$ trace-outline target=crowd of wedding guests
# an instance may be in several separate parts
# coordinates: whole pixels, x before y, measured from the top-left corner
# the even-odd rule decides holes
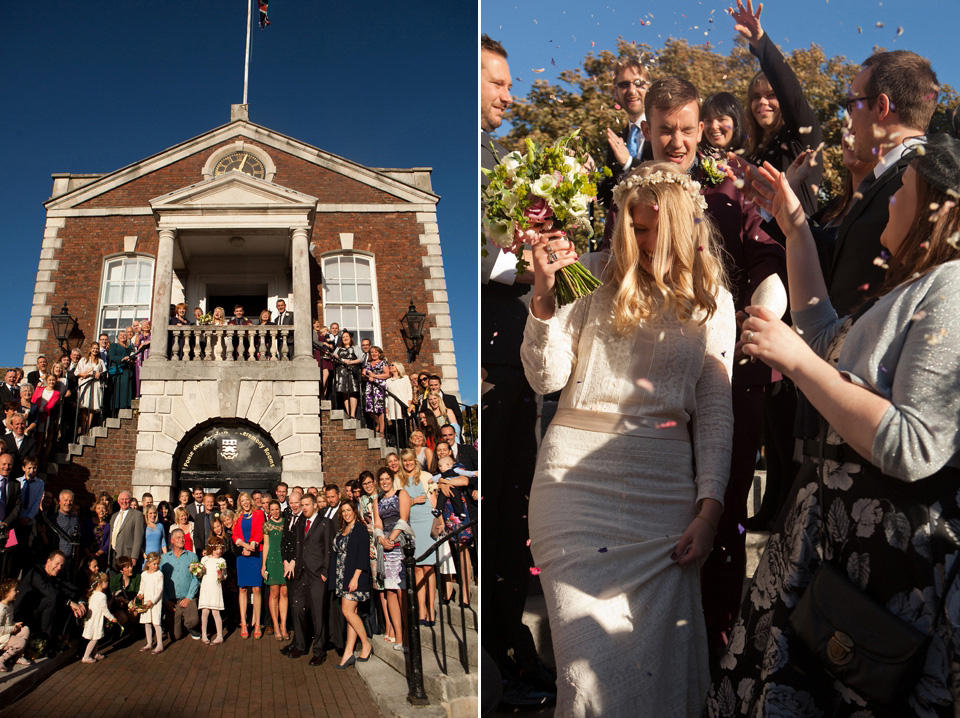
[[[739,2],[730,12],[759,67],[744,98],[725,91],[704,98],[684,77],[660,77],[639,57],[623,57],[610,71],[611,105],[623,113],[623,125],[607,131],[609,177],[597,195],[608,215],[601,251],[644,240],[639,202],[620,208],[616,200],[637,197],[637,187],[669,184],[649,161],[674,163],[704,200],[737,314],[738,338],[721,355],[732,363],[730,460],[721,514],[697,503],[695,520],[683,535],[669,560],[683,566],[700,546],[688,537],[709,531],[710,544],[699,572],[703,614],[688,617],[706,638],[705,650],[692,652],[686,675],[656,675],[656,663],[618,650],[617,635],[601,623],[592,635],[574,617],[596,615],[587,602],[595,594],[609,600],[595,555],[576,561],[580,547],[556,537],[533,548],[549,600],[572,585],[590,594],[548,605],[557,659],[557,686],[530,649],[529,633],[496,591],[524,596],[523,575],[511,570],[513,556],[529,560],[518,546],[488,544],[484,571],[519,578],[515,585],[494,584],[490,609],[517,620],[482,639],[504,676],[502,703],[524,709],[557,699],[557,715],[803,715],[953,715],[959,699],[956,584],[958,545],[950,524],[959,509],[956,347],[947,347],[955,311],[960,163],[960,116],[951,112],[947,134],[928,134],[940,87],[930,62],[912,51],[876,52],[862,63],[847,96],[835,98],[844,117],[842,190],[826,198],[821,186],[823,133],[801,82],[760,24],[761,7]],[[503,297],[504,307],[484,338],[499,351],[512,346],[510,357],[484,351],[483,366],[494,388],[487,397],[484,426],[512,422],[511,435],[522,436],[518,413],[493,415],[520,401],[495,395],[501,385],[521,399],[529,389],[518,358],[538,332],[524,305],[538,294],[497,264],[485,277],[484,297]],[[481,127],[487,133],[498,128],[512,100],[506,50],[485,35],[481,48]],[[485,467],[485,503],[518,482],[526,494],[546,491],[559,457],[541,455],[536,474],[522,451],[512,451],[504,472]],[[643,278],[665,266],[657,286],[670,294],[682,256],[663,254],[656,242],[635,274],[640,293],[652,291]],[[770,542],[743,601],[746,530],[771,531]],[[762,454],[767,480],[760,512],[747,519],[747,496],[758,462]],[[915,629],[913,658],[880,656],[894,632]],[[649,635],[660,608],[630,604],[628,615],[642,614],[628,637]],[[576,259],[566,240],[545,232],[550,264]],[[614,531],[595,537],[593,527],[578,522],[571,528],[615,556]],[[631,676],[599,668],[604,655],[640,669]],[[661,213],[659,243],[680,242],[667,236],[666,200],[653,200],[652,211]],[[492,167],[505,152],[486,134],[480,144]],[[510,539],[506,506],[496,503],[497,534]],[[584,486],[578,503],[602,502],[603,486]],[[584,574],[554,575],[554,554]],[[530,506],[531,519],[544,526],[543,506]],[[880,661],[898,667],[880,678]],[[509,307],[516,307],[517,323],[508,326]],[[531,384],[543,378],[527,366]]]
[[[421,440],[397,454],[392,452],[375,472],[365,471],[342,488],[336,484],[304,487],[277,483],[273,494],[262,491],[205,493],[201,487],[180,491],[174,503],[122,490],[115,499],[104,491],[87,507],[76,506],[74,492],[64,488],[55,498],[36,475],[37,460],[25,459],[21,480],[15,478],[12,455],[0,455],[0,533],[0,539],[16,538],[5,551],[0,616],[0,670],[7,671],[15,662],[72,648],[70,640],[82,634],[85,663],[104,659],[97,647],[117,639],[117,626],[125,628],[124,635],[144,635],[143,651],[162,652],[165,642],[188,637],[216,646],[229,635],[242,640],[267,636],[285,644],[281,652],[293,658],[310,654],[311,666],[325,662],[328,650],[336,650],[342,668],[370,658],[377,634],[386,643],[380,649],[404,649],[406,580],[401,563],[403,541],[411,541],[418,557],[445,535],[457,535],[417,563],[415,577],[420,626],[433,627],[438,605],[458,600],[469,606],[476,553],[476,526],[455,532],[478,515],[477,452],[473,446],[458,444],[452,427],[447,426],[431,447]]]
[[[115,417],[121,409],[129,409],[134,398],[139,397],[140,371],[144,360],[149,356],[151,329],[149,320],[141,320],[117,331],[113,339],[106,333],[101,334],[98,340],[60,355],[54,360],[42,355],[37,358],[35,368],[24,376],[23,369],[15,368],[5,370],[0,392],[7,449],[21,457],[37,456],[42,463],[55,450],[60,449],[109,417]],[[12,444],[11,434],[17,437]]]

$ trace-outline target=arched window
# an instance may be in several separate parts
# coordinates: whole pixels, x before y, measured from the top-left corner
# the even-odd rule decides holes
[[[376,299],[377,295],[375,266],[373,256],[349,252],[323,256],[323,296],[324,322],[327,326],[335,322],[343,329],[351,331],[358,346],[363,339],[369,339],[375,346],[380,343],[381,333]]]
[[[129,255],[110,258],[105,261],[103,276],[98,334],[105,332],[110,336],[111,340],[115,339],[119,327],[127,327],[135,320],[150,318],[154,269],[154,258],[138,255]]]

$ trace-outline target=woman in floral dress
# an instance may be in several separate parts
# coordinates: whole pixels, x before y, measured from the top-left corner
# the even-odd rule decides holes
[[[387,596],[387,606],[385,640],[402,647],[403,629],[400,594],[404,586],[402,560],[402,553],[398,540],[401,533],[412,533],[408,523],[411,503],[409,495],[404,489],[398,489],[394,482],[394,474],[388,467],[383,467],[377,471],[377,479],[380,490],[379,498],[375,506],[375,535],[383,550],[385,569],[384,592]]]
[[[960,591],[945,583],[960,555],[960,423],[956,420],[960,390],[960,250],[955,239],[960,228],[960,210],[949,197],[960,184],[960,140],[943,134],[928,137],[922,154],[916,150],[889,208],[889,221],[881,236],[889,269],[876,297],[851,317],[839,318],[828,299],[814,243],[800,204],[783,177],[768,164],[763,172],[777,193],[761,188],[760,204],[773,213],[786,235],[790,295],[795,331],[753,307],[743,326],[742,349],[793,379],[826,421],[820,447],[800,471],[751,583],[706,703],[707,716],[842,716],[852,718],[919,716],[955,716],[960,697],[960,612]],[[823,561],[834,566],[860,590],[886,608],[891,615],[929,635],[922,677],[891,702],[868,700],[829,674],[804,646],[788,620]],[[818,492],[821,460],[823,488]]]
[[[367,380],[364,393],[364,408],[366,413],[374,415],[378,434],[385,435],[385,413],[386,409],[385,402],[385,380],[391,376],[386,363],[382,356],[382,350],[377,346],[371,346],[369,353],[369,358],[363,369],[363,374]]]

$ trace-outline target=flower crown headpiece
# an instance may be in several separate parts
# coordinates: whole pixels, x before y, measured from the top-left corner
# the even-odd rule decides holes
[[[630,175],[619,183],[613,191],[613,198],[616,205],[622,209],[624,207],[623,200],[632,189],[647,186],[664,183],[678,184],[690,194],[695,204],[704,212],[707,208],[707,203],[701,192],[701,186],[699,182],[691,179],[688,175],[659,170],[651,174],[644,176],[637,174]]]

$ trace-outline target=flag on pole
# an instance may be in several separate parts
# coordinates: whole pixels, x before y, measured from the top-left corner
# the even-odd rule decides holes
[[[265,29],[270,23],[268,16],[268,0],[258,0],[259,12],[259,18],[260,28]]]

